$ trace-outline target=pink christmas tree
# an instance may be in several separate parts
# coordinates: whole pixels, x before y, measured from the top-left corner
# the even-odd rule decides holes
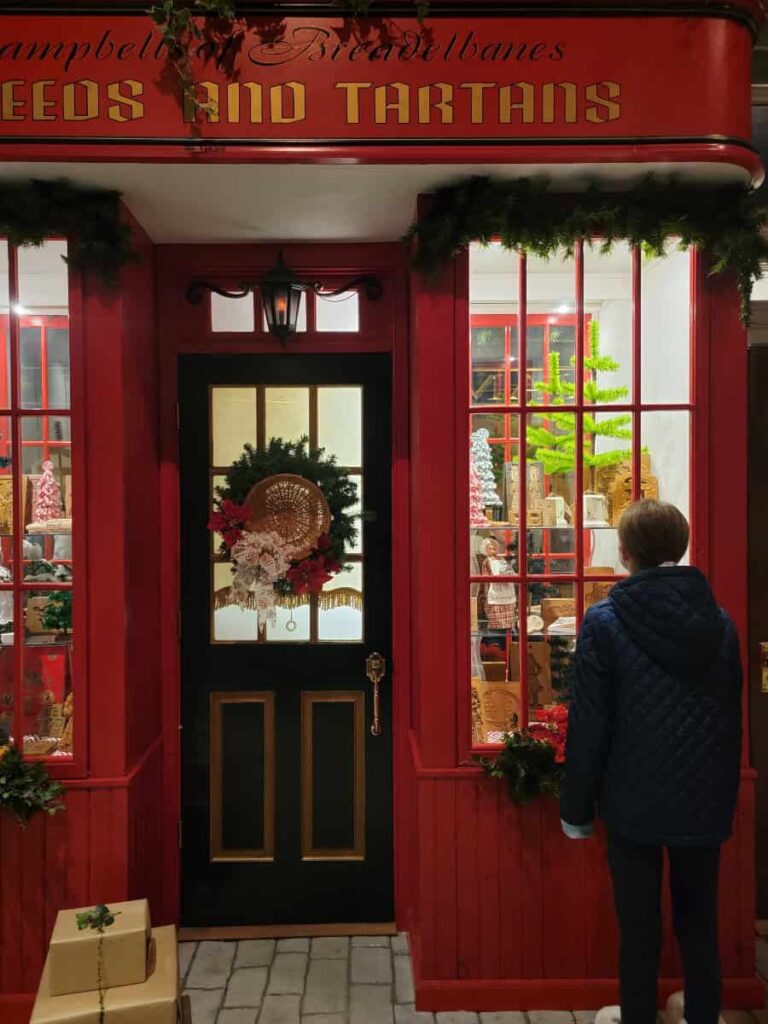
[[[480,479],[473,463],[472,459],[470,459],[470,525],[473,527],[483,527],[488,525],[488,520],[484,512],[484,508],[482,500],[482,491]]]
[[[33,518],[36,522],[45,523],[52,519],[59,518],[62,514],[61,490],[54,475],[52,462],[46,460],[43,464],[43,473],[37,484],[33,506]]]

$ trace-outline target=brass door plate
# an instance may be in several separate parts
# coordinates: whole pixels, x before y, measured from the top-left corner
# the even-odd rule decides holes
[[[761,693],[768,694],[768,642],[760,642],[760,660],[761,682]]]

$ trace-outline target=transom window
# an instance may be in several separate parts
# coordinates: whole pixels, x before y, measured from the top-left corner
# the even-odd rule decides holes
[[[468,331],[466,436],[470,462],[469,530],[470,632],[472,741],[475,746],[499,742],[515,715],[523,725],[544,707],[568,700],[578,628],[586,608],[605,597],[624,572],[619,556],[617,525],[625,506],[643,495],[673,502],[690,518],[690,443],[692,427],[690,253],[677,250],[663,260],[647,259],[624,243],[603,254],[598,244],[549,260],[506,252],[498,245],[470,248],[470,322]]]

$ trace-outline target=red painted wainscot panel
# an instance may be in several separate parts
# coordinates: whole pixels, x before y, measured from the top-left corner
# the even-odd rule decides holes
[[[156,740],[128,776],[119,779],[64,782],[66,810],[50,818],[38,815],[24,831],[6,815],[0,816],[0,978],[0,1020],[5,1024],[27,1021],[56,915],[59,909],[147,896],[151,906],[160,906],[161,881],[159,852],[162,745]]]
[[[418,797],[417,835],[419,895],[412,922],[417,1009],[435,1011],[461,1009],[474,1011],[592,1008],[616,1001],[616,928],[602,830],[596,842],[572,842],[562,835],[557,804],[551,799],[516,808],[500,784],[471,768],[420,768],[416,740],[411,736],[414,776]],[[754,976],[753,953],[754,924],[751,901],[753,772],[744,773],[734,838],[724,847],[721,889],[721,925],[725,1005],[734,1009],[761,1006],[765,991]],[[667,910],[660,996],[663,1000],[682,983]]]

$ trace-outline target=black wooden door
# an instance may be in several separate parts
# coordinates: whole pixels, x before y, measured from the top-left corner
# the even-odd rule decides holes
[[[182,922],[186,927],[389,921],[393,920],[391,666],[381,684],[381,732],[372,736],[372,685],[366,676],[366,657],[377,651],[389,661],[391,625],[390,486],[390,368],[388,355],[281,355],[183,356],[180,365],[182,751]],[[335,592],[296,609],[279,609],[278,621],[260,632],[256,614],[219,604],[230,573],[228,565],[218,561],[208,527],[212,490],[246,442],[262,446],[272,435],[293,441],[303,434],[332,453],[362,488],[361,538],[348,555],[351,571],[334,579]]]

